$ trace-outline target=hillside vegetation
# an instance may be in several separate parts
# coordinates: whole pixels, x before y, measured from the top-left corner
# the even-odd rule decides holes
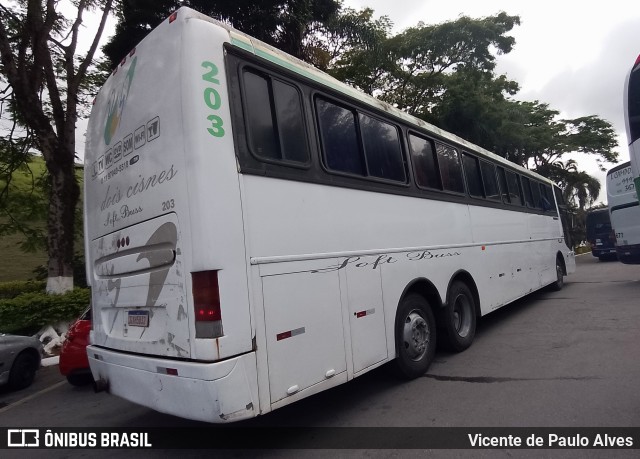
[[[33,156],[27,167],[24,167],[13,173],[8,192],[7,207],[11,209],[12,215],[18,216],[23,224],[33,229],[45,231],[46,227],[46,204],[46,197],[42,183],[46,170],[44,159],[39,156]],[[2,260],[0,264],[0,282],[35,279],[36,275],[34,271],[37,267],[46,266],[47,260],[47,255],[45,247],[31,247],[27,252],[22,247],[32,246],[21,232],[11,234],[0,234],[0,254]],[[11,220],[3,210],[0,214],[0,226],[7,223]],[[83,171],[80,167],[77,171],[78,178],[81,183]],[[6,182],[0,178],[0,190],[4,189]],[[82,242],[78,241],[76,245],[81,251]],[[34,209],[28,209],[31,205]],[[79,215],[81,219],[81,210]]]

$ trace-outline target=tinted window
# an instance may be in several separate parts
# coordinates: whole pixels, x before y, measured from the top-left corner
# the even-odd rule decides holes
[[[501,191],[502,196],[502,200],[506,203],[511,203],[509,195],[505,169],[501,167],[497,167],[497,171],[499,184]]]
[[[630,143],[637,141],[640,137],[640,66],[637,66],[634,71],[632,71],[629,78],[628,95],[628,116],[630,132]]]
[[[359,114],[361,132],[368,171],[368,175],[381,178],[404,182],[406,181],[405,170],[397,127],[365,115]]]
[[[317,99],[316,105],[323,147],[327,165],[330,169],[359,175],[365,175],[364,163],[358,143],[354,113],[351,111],[321,99]]]
[[[272,108],[269,86],[269,82],[266,78],[247,71],[244,75],[244,80],[247,114],[247,122],[249,134],[249,144],[252,152],[261,157],[275,159],[281,159],[280,153],[273,121]]]
[[[463,162],[468,191],[471,196],[480,198],[484,197],[483,191],[482,180],[480,173],[480,167],[479,169],[478,159],[463,152]]]
[[[525,177],[521,177],[522,182],[522,186],[525,204],[531,207],[534,207],[534,202],[529,179]]]
[[[523,201],[521,196],[520,185],[519,187],[518,177],[514,172],[506,171],[508,189],[510,202],[515,205],[523,205]]]
[[[418,186],[437,189],[442,189],[440,182],[440,177],[439,173],[432,141],[428,140],[412,135],[409,136],[415,174],[415,178]]]
[[[248,71],[244,73],[245,104],[247,113],[247,125],[250,150],[259,157],[278,160],[286,160],[300,162],[307,162],[309,158],[300,94],[294,86]]]
[[[303,118],[302,109],[299,92],[292,86],[276,80],[273,83],[273,89],[276,111],[276,116],[283,156],[283,159],[301,162],[306,162],[309,156],[308,154],[305,130],[303,122]]]
[[[542,209],[540,186],[539,182],[532,180],[530,180],[531,190],[532,188],[533,203],[533,207],[535,208]]]
[[[436,142],[436,149],[438,161],[440,168],[442,185],[444,190],[460,193],[464,193],[464,186],[461,161],[457,151],[455,148],[442,144]]]
[[[481,168],[483,181],[484,185],[485,196],[489,199],[498,201],[501,200],[495,169],[496,169],[494,165],[488,162],[484,161],[480,161]]]
[[[553,211],[555,214],[555,205],[554,200],[552,194],[552,190],[550,186],[546,184],[540,184],[541,196],[541,203],[543,211]]]

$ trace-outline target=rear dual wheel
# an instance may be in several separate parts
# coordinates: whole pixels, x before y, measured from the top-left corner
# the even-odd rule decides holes
[[[440,312],[440,322],[443,331],[442,344],[449,350],[456,352],[460,352],[465,350],[470,347],[475,336],[476,324],[476,304],[474,296],[471,291],[465,283],[460,281],[454,281],[449,290],[447,300],[447,304]]]

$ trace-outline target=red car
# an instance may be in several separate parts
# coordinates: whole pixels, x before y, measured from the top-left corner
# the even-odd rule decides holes
[[[88,308],[72,325],[67,333],[66,339],[63,344],[59,360],[59,368],[62,375],[66,376],[69,383],[75,386],[80,386],[92,383],[93,379],[90,371],[86,349],[89,342],[89,335],[91,327],[91,308]]]

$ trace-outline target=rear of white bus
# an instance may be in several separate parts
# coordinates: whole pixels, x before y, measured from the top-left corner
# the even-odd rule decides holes
[[[189,9],[180,9],[132,50],[110,77],[95,99],[88,130],[85,163],[85,243],[88,277],[92,285],[93,325],[88,357],[97,388],[158,411],[192,419],[221,422],[252,417],[259,413],[255,351],[253,343],[238,175],[233,146],[224,62],[224,43],[229,41],[229,32]]]
[[[626,264],[640,264],[640,208],[637,191],[635,187],[632,170],[630,163],[626,162],[608,171],[606,185],[608,206],[611,223],[616,239],[616,251],[619,261]]]

